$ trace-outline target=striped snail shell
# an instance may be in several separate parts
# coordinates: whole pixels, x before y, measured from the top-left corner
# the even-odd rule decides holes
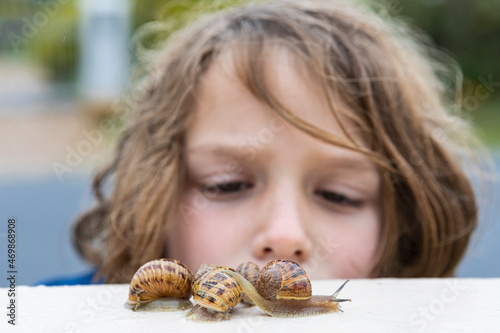
[[[190,301],[192,285],[194,277],[189,268],[177,260],[173,259],[158,259],[146,263],[140,267],[134,275],[130,283],[129,294],[126,304],[135,311],[140,307],[150,310],[168,311],[171,310],[182,310],[193,306]]]
[[[259,266],[252,262],[241,263],[237,268],[236,271],[244,277],[255,287],[257,286],[257,282],[259,273]],[[255,305],[255,304],[244,292],[243,294],[242,301],[247,304],[251,305]]]
[[[186,315],[188,319],[195,321],[213,321],[226,320],[230,318],[229,311],[233,308],[240,302],[242,295],[241,288],[234,278],[223,272],[227,270],[235,271],[227,267],[219,267],[215,268],[208,266],[199,268],[205,270],[204,274],[197,274],[198,277],[192,285],[193,300],[198,304]]]
[[[268,300],[281,299],[310,299],[312,296],[312,290],[310,281],[306,273],[298,263],[290,260],[275,260],[270,262],[262,268],[257,279],[256,288],[261,296]]]

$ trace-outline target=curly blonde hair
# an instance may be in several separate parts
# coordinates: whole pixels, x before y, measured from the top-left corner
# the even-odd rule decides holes
[[[158,57],[141,100],[134,105],[113,161],[96,176],[93,185],[99,204],[79,218],[75,228],[75,243],[82,256],[100,268],[99,274],[108,282],[128,282],[137,268],[146,261],[165,256],[166,235],[178,217],[179,195],[184,185],[183,139],[187,118],[193,109],[201,76],[222,51],[233,50],[238,76],[255,97],[268,104],[281,119],[319,140],[363,153],[376,161],[382,180],[382,223],[378,250],[372,277],[436,277],[452,275],[466,248],[477,221],[477,208],[473,190],[460,162],[468,136],[467,125],[458,115],[455,101],[450,98],[450,82],[461,83],[460,72],[436,60],[437,52],[422,38],[403,24],[375,14],[366,9],[336,4],[328,1],[277,1],[263,4],[252,4],[211,14],[173,36]],[[263,58],[276,47],[283,48],[320,83],[337,120],[346,119],[355,123],[370,142],[370,149],[359,147],[343,126],[347,140],[342,140],[309,124],[286,109],[275,97],[266,77]],[[103,195],[102,188],[107,179],[113,180],[113,190],[109,196]],[[340,103],[349,108],[337,108]]]

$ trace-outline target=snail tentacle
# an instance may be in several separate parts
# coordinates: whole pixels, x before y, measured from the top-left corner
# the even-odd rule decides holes
[[[333,297],[336,301],[337,302],[352,301],[349,299],[337,299],[337,297],[340,292],[349,281],[350,280],[347,280],[337,289],[338,290],[334,292]]]
[[[133,311],[136,311],[140,306],[141,305],[140,294],[145,292],[147,291],[143,289],[141,290],[136,293],[137,303],[133,309]]]

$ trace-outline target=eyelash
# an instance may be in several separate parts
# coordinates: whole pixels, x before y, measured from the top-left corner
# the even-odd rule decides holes
[[[242,191],[247,190],[252,188],[253,186],[252,184],[240,181],[230,181],[228,182],[224,182],[206,185],[201,188],[203,193],[228,195],[233,194]]]
[[[254,186],[250,183],[239,181],[231,181],[227,182],[224,182],[206,185],[202,187],[202,193],[215,194],[228,195],[235,194],[242,191],[250,189]],[[327,191],[320,190],[316,190],[314,193],[323,199],[332,204],[343,206],[349,206],[355,208],[360,208],[363,204],[362,200],[353,199],[349,197],[339,193]]]
[[[327,191],[320,190],[316,190],[314,193],[330,203],[337,205],[344,206],[349,206],[354,208],[358,208],[362,207],[363,203],[363,201],[361,200],[353,199],[349,197],[339,193]]]

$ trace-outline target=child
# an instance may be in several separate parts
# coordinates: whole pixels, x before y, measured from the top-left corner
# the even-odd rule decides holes
[[[443,66],[430,58],[428,46],[413,40],[409,31],[366,10],[324,1],[277,1],[264,4],[253,4],[211,15],[179,33],[170,40],[153,67],[146,91],[133,109],[112,163],[96,176],[93,184],[99,205],[79,218],[75,231],[76,247],[86,259],[100,268],[99,275],[108,283],[128,283],[139,266],[152,259],[167,257],[178,259],[194,271],[203,263],[235,267],[245,261],[253,261],[261,267],[274,258],[289,258],[302,264],[311,278],[424,277],[451,276],[464,253],[477,219],[477,208],[472,188],[459,163],[468,137],[462,120],[453,114],[443,77]],[[113,192],[107,197],[102,192],[103,183],[110,178],[113,182]]]

